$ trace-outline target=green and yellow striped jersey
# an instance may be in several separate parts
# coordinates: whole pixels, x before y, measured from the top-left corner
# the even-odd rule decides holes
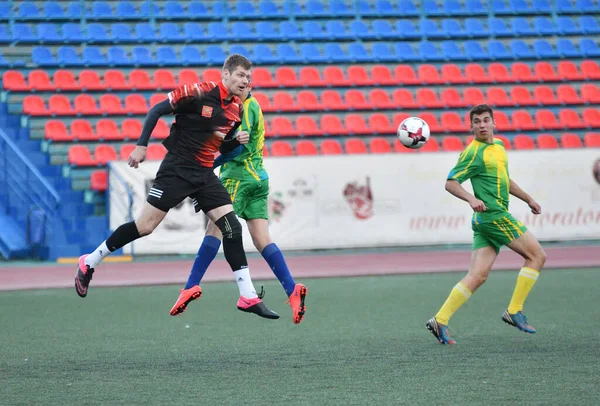
[[[487,208],[486,212],[474,213],[473,221],[480,222],[491,221],[503,216],[508,212],[510,184],[507,155],[503,143],[500,139],[494,138],[493,145],[474,139],[460,155],[458,162],[448,175],[447,180],[455,180],[461,183],[470,178],[475,197],[484,202]]]
[[[221,178],[241,180],[256,180],[256,181],[268,179],[268,175],[263,166],[263,149],[265,133],[265,128],[263,115],[260,106],[254,97],[250,93],[248,97],[244,102],[244,111],[242,121],[241,129],[249,133],[250,139],[248,143],[244,145],[244,151],[228,162],[222,165],[220,173]]]

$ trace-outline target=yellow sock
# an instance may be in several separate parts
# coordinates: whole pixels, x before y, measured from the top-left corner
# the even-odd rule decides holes
[[[516,286],[508,308],[509,314],[514,314],[523,310],[524,303],[529,293],[533,287],[538,277],[540,272],[531,268],[523,267],[520,271],[517,280]]]
[[[449,296],[444,304],[435,317],[438,323],[445,325],[448,325],[449,320],[456,311],[471,297],[472,293],[465,285],[459,282],[452,290]]]

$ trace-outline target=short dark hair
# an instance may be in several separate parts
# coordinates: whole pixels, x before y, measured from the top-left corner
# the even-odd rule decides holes
[[[230,73],[236,70],[239,65],[244,69],[248,70],[252,69],[252,64],[250,60],[244,56],[240,54],[230,54],[226,59],[223,66],[223,70],[228,70]]]
[[[489,105],[485,104],[479,104],[471,109],[470,114],[470,122],[472,123],[474,114],[475,115],[479,115],[487,112],[490,113],[492,120],[494,119],[493,112],[492,108]]]

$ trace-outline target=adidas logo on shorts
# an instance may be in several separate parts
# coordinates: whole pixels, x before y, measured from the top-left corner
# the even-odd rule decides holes
[[[149,192],[149,196],[152,196],[158,199],[159,199],[162,197],[163,191],[161,190],[155,189],[157,188],[152,187]]]

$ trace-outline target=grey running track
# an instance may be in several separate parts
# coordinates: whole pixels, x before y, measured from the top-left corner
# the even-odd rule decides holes
[[[288,255],[286,259],[294,278],[298,280],[317,277],[338,277],[419,273],[431,273],[460,271],[464,272],[468,269],[470,258],[470,250],[432,251],[341,254]],[[169,260],[152,262],[143,260],[124,263],[103,263],[94,274],[92,286],[119,286],[181,284],[186,282],[193,260]],[[76,264],[44,264],[29,267],[8,265],[0,267],[0,290],[11,290],[73,287]],[[574,247],[546,247],[547,259],[545,269],[554,268],[567,268],[600,267],[600,246],[578,246]],[[202,282],[225,281],[232,280],[231,270],[224,259],[216,259],[211,265]],[[253,280],[274,279],[273,274],[262,257],[253,257],[248,259]],[[493,269],[519,269],[523,262],[522,258],[511,251],[502,250]]]

